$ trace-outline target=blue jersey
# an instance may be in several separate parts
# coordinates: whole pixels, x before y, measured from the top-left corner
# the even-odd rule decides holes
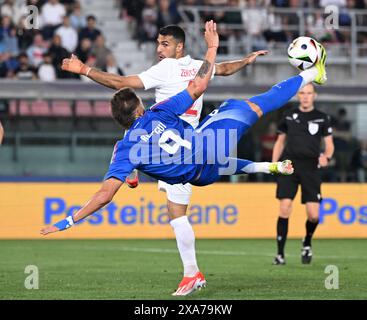
[[[155,104],[141,117],[136,120],[126,134],[124,138],[116,143],[113,153],[108,173],[105,175],[105,179],[113,177],[122,181],[135,169],[137,169],[156,179],[164,181],[170,184],[186,183],[194,176],[197,168],[189,159],[193,156],[195,145],[190,141],[192,137],[187,137],[194,133],[194,129],[187,123],[178,117],[187,111],[192,105],[193,101],[186,89],[178,94],[162,102]]]
[[[219,180],[220,175],[243,174],[243,169],[249,164],[248,160],[237,159],[235,155],[237,144],[242,135],[257,121],[259,116],[249,105],[246,101],[230,99],[222,103],[220,107],[207,116],[195,130],[179,117],[194,103],[186,89],[171,98],[155,105],[141,117],[135,121],[123,140],[119,141],[116,145],[113,154],[110,167],[105,179],[113,177],[123,181],[130,173],[135,168],[159,180],[165,181],[170,184],[189,183],[199,186],[207,185]],[[268,112],[279,108],[296,94],[304,80],[300,75],[279,83],[267,92],[249,99],[249,101],[258,106],[264,114]]]

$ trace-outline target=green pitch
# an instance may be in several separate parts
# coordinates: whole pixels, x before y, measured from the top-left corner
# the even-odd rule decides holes
[[[0,241],[0,299],[181,299],[170,295],[176,288],[182,276],[181,264],[174,240],[108,240],[20,241]],[[300,260],[300,240],[289,240],[286,247],[287,266],[271,266],[275,250],[275,240],[197,240],[197,250],[198,262],[207,279],[208,287],[184,299],[367,299],[367,239],[363,240],[313,240],[314,260],[311,265],[301,265]],[[39,271],[39,290],[27,290],[24,285],[26,277],[25,271],[26,265],[36,265]],[[339,289],[325,289],[326,274],[324,269],[329,265],[335,265],[339,272]]]

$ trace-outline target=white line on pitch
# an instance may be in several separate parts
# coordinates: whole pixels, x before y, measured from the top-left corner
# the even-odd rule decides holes
[[[275,256],[275,253],[254,253],[239,251],[230,251],[208,250],[196,250],[197,254],[212,255],[236,256],[264,256],[271,257]],[[178,253],[177,249],[172,249],[150,248],[126,247],[119,247],[117,250],[132,252],[160,253],[170,253],[176,254]],[[342,258],[349,259],[356,259],[365,260],[365,258],[358,256],[351,256],[345,255],[335,256],[337,255],[331,256],[322,256],[316,255],[317,258],[324,259],[338,259]],[[286,254],[286,257],[296,257],[299,255],[290,254]]]

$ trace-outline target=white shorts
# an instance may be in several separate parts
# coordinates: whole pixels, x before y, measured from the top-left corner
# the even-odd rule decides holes
[[[192,185],[188,183],[184,184],[179,184],[171,185],[163,181],[158,181],[158,190],[166,192],[168,200],[175,203],[184,205],[188,205],[189,204],[192,193]]]

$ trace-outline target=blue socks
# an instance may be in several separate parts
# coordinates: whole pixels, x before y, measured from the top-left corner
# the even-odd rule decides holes
[[[303,80],[304,80],[302,76],[298,75],[290,78],[275,85],[268,91],[260,95],[258,95],[248,100],[256,104],[260,107],[264,114],[278,109],[288,102],[292,97],[296,94],[303,84]]]

